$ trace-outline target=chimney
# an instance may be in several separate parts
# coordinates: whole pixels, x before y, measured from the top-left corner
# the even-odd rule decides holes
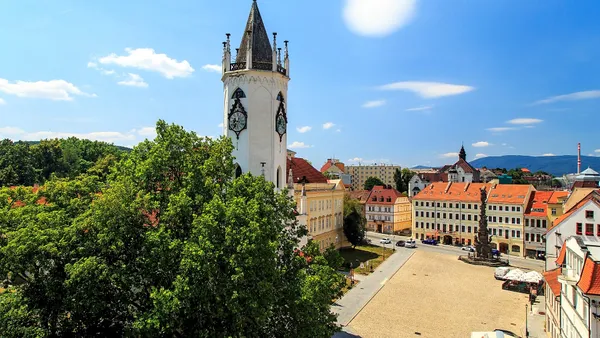
[[[581,146],[579,142],[578,144],[578,152],[577,169],[577,174],[580,174],[581,170]]]

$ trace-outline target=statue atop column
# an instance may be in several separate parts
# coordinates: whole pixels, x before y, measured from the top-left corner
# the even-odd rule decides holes
[[[479,226],[477,236],[475,240],[476,245],[476,253],[478,258],[488,259],[492,259],[491,248],[490,244],[491,242],[491,238],[490,233],[488,229],[487,222],[486,209],[487,192],[484,186],[481,190],[481,198],[480,211]]]

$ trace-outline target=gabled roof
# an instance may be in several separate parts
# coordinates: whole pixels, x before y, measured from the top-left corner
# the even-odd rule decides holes
[[[350,191],[349,194],[350,197],[357,200],[362,203],[365,203],[368,198],[371,191],[367,190],[357,190],[353,191]]]
[[[552,292],[555,296],[556,297],[560,296],[561,286],[560,282],[558,281],[558,277],[561,273],[561,268],[556,269],[544,272],[543,275],[546,282],[552,291]]]
[[[371,191],[366,201],[367,204],[383,204],[392,205],[396,203],[396,198],[403,196],[402,194],[395,189],[387,189],[382,186],[374,186]],[[372,201],[374,197],[377,201]]]
[[[548,231],[549,231],[556,227],[577,211],[583,207],[589,202],[591,201],[600,207],[600,203],[595,196],[597,195],[595,194],[589,194],[575,206],[554,220]]]
[[[286,179],[289,174],[290,169],[292,169],[293,179],[293,183],[301,183],[305,178],[305,183],[328,183],[327,179],[320,171],[315,168],[303,158],[295,157],[288,157],[287,161],[286,172]]]
[[[413,200],[444,201],[478,202],[481,200],[481,189],[485,187],[488,192],[492,184],[478,183],[452,183],[438,182],[431,184],[418,193],[417,195],[413,197]]]
[[[562,202],[563,201],[559,200],[567,196],[568,196],[569,192],[567,191],[553,191],[553,192],[550,199],[549,198],[548,203],[553,204],[557,204]]]
[[[465,173],[473,173],[477,172],[477,169],[476,169],[470,165],[467,161],[461,158],[454,164],[455,169],[457,167],[458,167],[462,168]]]
[[[324,173],[330,169],[332,167],[334,167],[338,169],[343,173],[345,168],[345,165],[342,163],[338,161],[335,161],[335,163],[332,159],[328,159],[328,161],[321,167],[320,171],[323,173]],[[336,172],[339,170],[335,170]]]
[[[588,256],[586,259],[585,263],[580,275],[580,279],[577,285],[582,291],[584,294],[593,295],[600,295],[600,264],[594,261]]]
[[[236,63],[242,62],[246,62],[248,41],[249,37],[247,32],[251,30],[252,46],[252,61],[253,65],[256,63],[265,63],[272,64],[273,52],[268,35],[258,8],[257,2],[253,1],[251,9],[245,29],[236,58]]]
[[[578,188],[574,188],[570,195],[568,197],[564,204],[564,212],[568,211],[579,203],[579,202],[587,197],[593,192],[597,190],[597,188],[586,188],[576,187]]]
[[[532,191],[528,204],[525,210],[525,216],[536,217],[547,217],[547,208],[548,202],[551,197],[553,193],[552,191]]]
[[[531,185],[503,184],[497,184],[494,188],[489,191],[488,199],[487,202],[490,203],[515,204],[525,204],[528,202],[526,198],[531,188]]]

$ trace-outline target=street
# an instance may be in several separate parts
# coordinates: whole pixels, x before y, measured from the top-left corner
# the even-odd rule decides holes
[[[383,246],[391,249],[393,248],[405,250],[414,250],[416,249],[408,249],[400,247],[395,247],[395,243],[399,240],[406,240],[410,237],[399,236],[395,235],[395,236],[373,232],[367,232],[367,238],[371,240],[371,245]],[[417,240],[417,246],[416,250],[429,251],[430,252],[448,254],[453,254],[457,257],[461,255],[466,255],[468,251],[464,251],[459,247],[447,245],[432,245],[422,244],[420,240]],[[510,266],[539,271],[542,272],[544,267],[544,261],[513,256],[508,257]],[[390,238],[393,242],[390,244],[382,244],[378,241],[383,238]],[[502,255],[501,258],[506,259],[508,255]]]

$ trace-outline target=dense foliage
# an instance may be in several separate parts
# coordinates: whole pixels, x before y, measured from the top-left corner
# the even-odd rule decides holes
[[[15,186],[20,185],[31,186],[35,184],[42,184],[52,176],[74,178],[92,168],[100,161],[114,163],[125,152],[118,147],[104,142],[93,141],[71,137],[67,139],[59,139],[43,140],[34,144],[26,142],[13,142],[7,139],[0,141],[0,186]]]
[[[394,173],[394,181],[396,186],[396,190],[402,193],[408,193],[408,186],[411,179],[415,174],[416,173],[407,168],[402,168],[404,169],[396,169]]]
[[[107,174],[110,163],[98,161],[77,177],[52,178],[38,188],[24,187],[0,189],[0,271],[6,290],[0,290],[0,330],[2,337],[87,336],[178,337],[330,337],[337,329],[330,307],[343,285],[343,277],[334,270],[340,259],[329,251],[325,257],[316,250],[306,254],[296,248],[299,237],[307,231],[296,223],[293,200],[284,193],[275,192],[273,185],[262,178],[248,175],[233,179],[234,168],[230,139],[210,140],[159,120],[156,140],[142,142]]]
[[[358,245],[363,243],[365,236],[366,219],[360,203],[357,199],[353,199],[347,193],[344,197],[344,219],[343,230],[346,237],[353,247],[354,248]]]
[[[364,190],[370,190],[375,186],[385,186],[385,183],[380,179],[376,177],[368,177],[365,181],[364,186]]]

